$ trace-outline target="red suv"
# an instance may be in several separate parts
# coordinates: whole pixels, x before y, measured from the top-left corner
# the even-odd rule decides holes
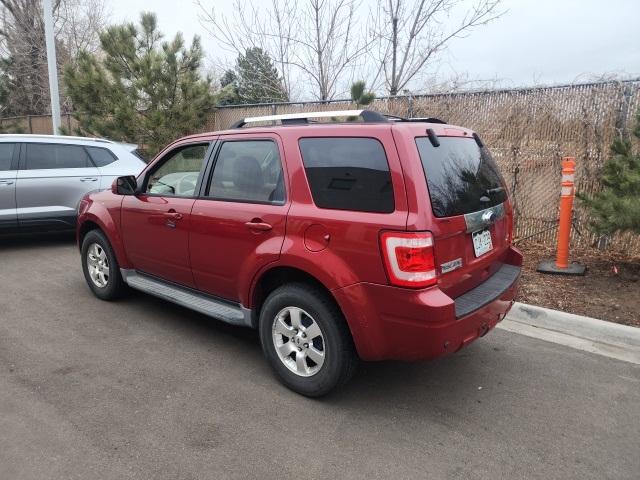
[[[350,379],[359,358],[366,361],[387,359],[414,360],[434,358],[456,351],[491,330],[506,314],[514,300],[523,256],[512,246],[512,209],[503,179],[487,149],[475,132],[434,119],[400,119],[365,110],[312,113],[248,118],[226,131],[189,136],[167,146],[138,177],[119,177],[110,190],[88,194],[79,204],[77,236],[85,278],[94,294],[104,300],[116,299],[129,286],[229,323],[258,329],[264,354],[278,377],[290,388],[307,396],[319,396]]]

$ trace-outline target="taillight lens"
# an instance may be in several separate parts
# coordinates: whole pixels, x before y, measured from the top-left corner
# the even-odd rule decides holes
[[[393,285],[417,288],[423,288],[437,283],[433,245],[433,235],[428,232],[383,232],[381,236],[381,242],[385,264],[390,281]]]

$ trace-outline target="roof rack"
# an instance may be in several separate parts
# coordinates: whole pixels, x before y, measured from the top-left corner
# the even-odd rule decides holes
[[[100,138],[91,137],[73,136],[61,135],[39,134],[0,134],[0,138],[18,137],[21,138],[56,138],[68,140],[86,140],[107,143],[116,143],[111,140]]]
[[[361,117],[364,122],[375,123],[385,123],[389,121],[386,116],[374,111],[366,110],[339,110],[337,111],[305,112],[299,113],[251,117],[245,118],[232,125],[231,128],[240,128],[249,123],[276,121],[280,121],[282,125],[297,124],[305,124],[309,123],[309,119],[339,117]]]
[[[447,122],[443,120],[433,117],[413,117],[407,118],[394,115],[388,114],[384,116],[391,121],[400,122],[419,122],[428,123],[443,124],[447,124]]]

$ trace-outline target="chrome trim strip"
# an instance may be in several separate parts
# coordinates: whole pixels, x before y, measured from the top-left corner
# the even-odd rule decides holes
[[[469,213],[464,215],[466,226],[466,232],[471,233],[486,227],[494,223],[505,216],[504,202],[500,204],[480,211]]]

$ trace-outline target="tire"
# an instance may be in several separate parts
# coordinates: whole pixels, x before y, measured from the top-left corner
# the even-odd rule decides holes
[[[344,317],[335,303],[326,293],[319,289],[303,283],[293,283],[279,287],[268,296],[261,309],[259,320],[259,331],[263,352],[274,372],[284,385],[296,392],[309,397],[320,397],[345,384],[354,375],[358,362],[352,338]]]
[[[87,233],[82,242],[81,253],[83,271],[87,284],[94,294],[99,298],[107,301],[114,300],[122,296],[126,292],[127,287],[122,278],[117,260],[110,243],[102,231],[95,229]]]

